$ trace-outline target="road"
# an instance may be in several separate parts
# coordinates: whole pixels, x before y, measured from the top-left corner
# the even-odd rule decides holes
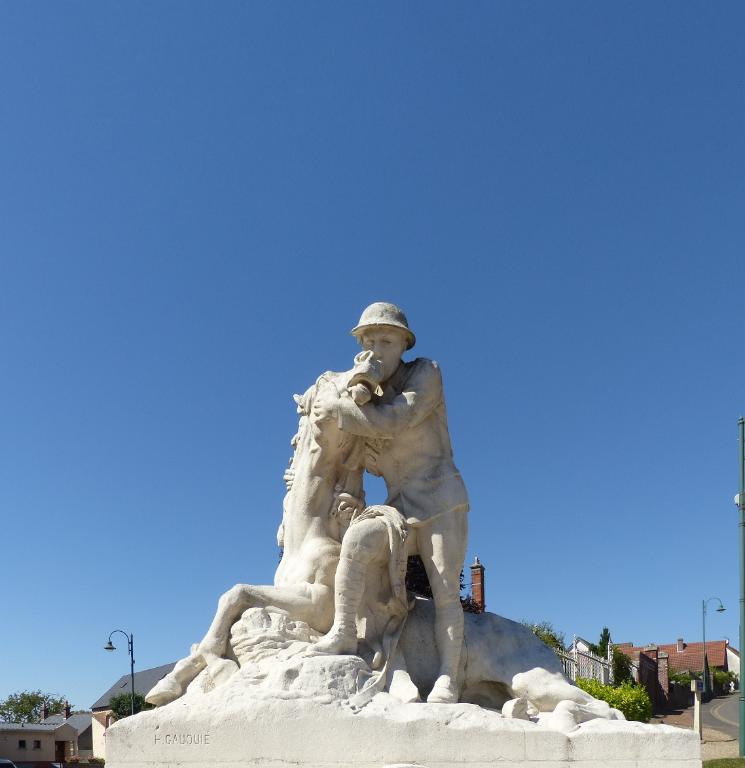
[[[739,692],[733,694],[713,699],[701,707],[703,724],[705,728],[711,728],[726,734],[732,738],[737,739],[739,731]]]

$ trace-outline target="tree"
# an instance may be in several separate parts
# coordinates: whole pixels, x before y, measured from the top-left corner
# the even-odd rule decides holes
[[[415,594],[427,598],[432,598],[432,592],[423,562],[418,555],[408,557],[406,577],[406,588]]]
[[[621,686],[625,681],[633,682],[632,667],[631,658],[614,646],[611,660],[613,672],[614,686]],[[611,642],[611,635],[608,627],[603,627],[597,644],[592,644],[589,649],[595,654],[603,658],[607,658],[608,654],[608,648]]]
[[[19,723],[39,723],[42,718],[42,711],[46,703],[49,714],[62,712],[66,701],[65,697],[37,690],[35,691],[23,691],[12,694],[0,703],[0,721]]]
[[[625,682],[633,682],[632,665],[631,658],[618,649],[614,647],[612,661],[614,685],[619,687]]]
[[[109,700],[109,706],[117,720],[120,720],[131,715],[131,702],[132,700],[131,693],[122,693],[114,696]],[[152,705],[146,703],[143,695],[135,691],[134,698],[134,714],[144,710],[152,709]]]
[[[418,555],[408,557],[406,577],[406,586],[407,590],[419,596],[431,599],[433,597],[430,585],[423,562]],[[481,608],[475,603],[471,594],[461,595],[460,600],[464,612],[477,613],[482,613]],[[459,586],[461,594],[465,591],[465,579],[463,569],[460,573]]]
[[[545,643],[550,647],[559,650],[564,650],[565,646],[565,637],[563,633],[553,628],[551,622],[545,621],[539,623],[535,623],[524,620],[520,623],[528,628]]]
[[[603,658],[607,658],[608,652],[608,647],[611,641],[611,635],[608,627],[603,627],[597,644],[594,649],[594,652],[599,656]]]

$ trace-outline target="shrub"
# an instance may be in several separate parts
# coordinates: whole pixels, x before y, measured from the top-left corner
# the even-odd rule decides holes
[[[698,679],[701,675],[695,675],[690,672],[674,672],[669,674],[669,678],[670,682],[679,683],[685,685],[689,685],[693,679]]]
[[[652,713],[652,705],[646,690],[642,686],[626,681],[617,687],[605,685],[595,680],[579,678],[576,681],[577,686],[595,698],[605,701],[612,707],[621,711],[627,719],[643,722],[648,722]]]
[[[715,683],[722,687],[729,686],[729,682],[736,680],[737,676],[731,671],[714,670],[713,673],[713,678]]]
[[[131,693],[121,693],[110,698],[109,705],[113,714],[118,721],[131,715]],[[152,709],[152,705],[146,703],[143,695],[135,691],[134,698],[134,710],[135,714],[147,709]]]
[[[554,629],[550,621],[545,621],[538,623],[533,623],[526,620],[521,620],[521,624],[529,629],[539,638],[551,648],[562,651],[565,649],[565,638],[563,633]]]

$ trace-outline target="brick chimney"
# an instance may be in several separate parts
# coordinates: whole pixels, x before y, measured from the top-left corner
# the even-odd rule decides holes
[[[658,661],[658,646],[655,644],[650,644],[644,647],[644,653],[656,662]]]
[[[42,706],[41,715],[41,722],[43,722],[49,715],[49,710],[47,702],[44,702]]]
[[[66,700],[65,700],[62,714],[65,720],[69,719],[69,718],[71,714],[71,707],[68,701]]]
[[[485,569],[477,556],[474,562],[470,567],[471,571],[471,583],[472,599],[474,603],[478,608],[480,613],[485,611],[485,586],[484,575]]]
[[[658,655],[658,681],[665,697],[666,702],[668,700],[670,684],[669,683],[669,654],[661,650]]]
[[[684,639],[682,638],[678,638],[677,641],[677,647],[676,649],[678,653],[682,653],[684,650],[685,646]]]

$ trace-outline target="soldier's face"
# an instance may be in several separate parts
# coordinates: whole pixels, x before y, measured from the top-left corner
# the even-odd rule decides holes
[[[407,334],[392,327],[380,327],[367,329],[360,335],[360,343],[363,349],[372,351],[374,357],[381,365],[384,381],[388,380],[396,370],[400,362],[401,357],[407,346]]]

